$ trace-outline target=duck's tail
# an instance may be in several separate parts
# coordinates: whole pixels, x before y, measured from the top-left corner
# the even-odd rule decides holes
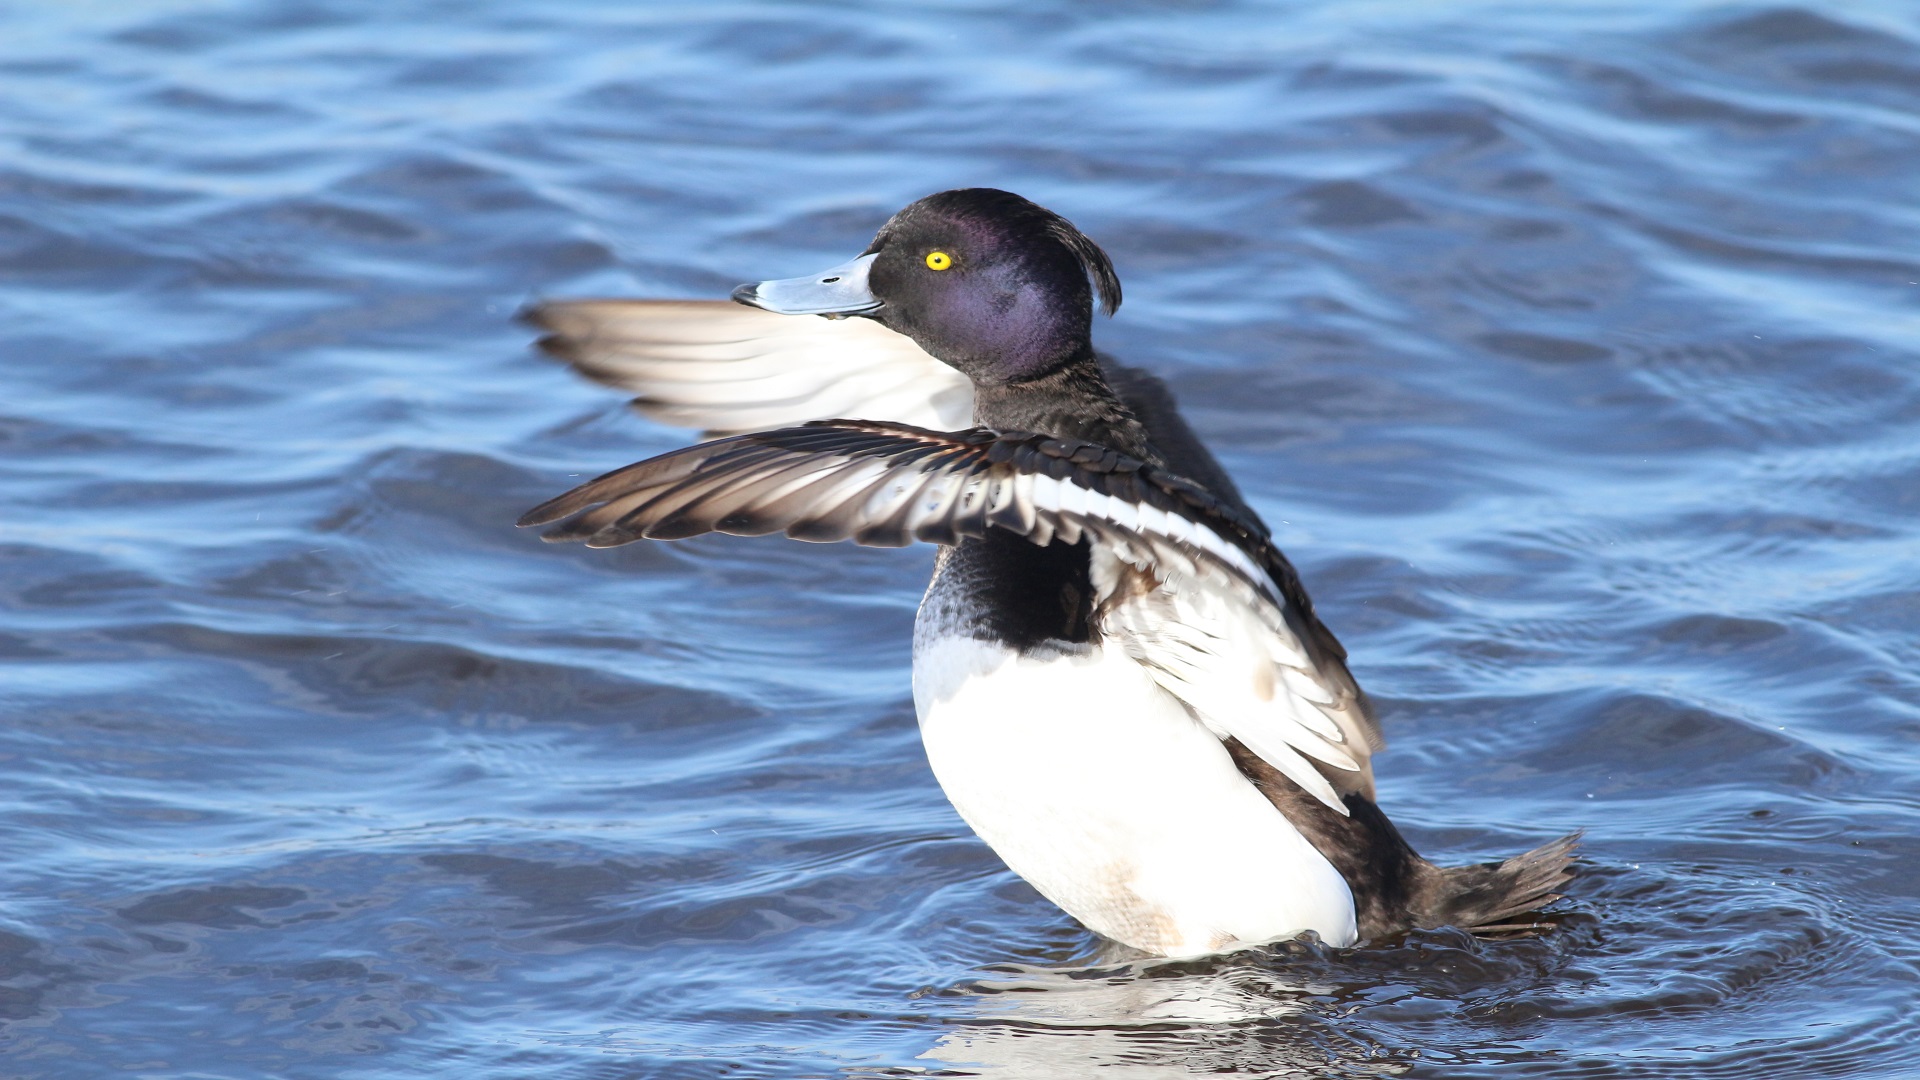
[[[1583,834],[1576,832],[1501,862],[1446,868],[1424,865],[1427,879],[1418,893],[1424,902],[1416,917],[1425,926],[1454,926],[1481,935],[1520,933],[1548,928],[1549,923],[1523,917],[1561,897],[1557,890],[1576,875],[1573,851]]]

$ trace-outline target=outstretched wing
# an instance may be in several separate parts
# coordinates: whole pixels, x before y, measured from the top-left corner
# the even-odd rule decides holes
[[[1108,448],[1076,440],[979,428],[949,433],[887,423],[836,420],[712,441],[616,470],[530,510],[519,525],[552,525],[545,539],[607,547],[644,539],[675,539],[711,532],[896,546],[922,541],[951,545],[1001,528],[1040,544],[1090,542],[1097,621],[1104,636],[1116,641],[1220,738],[1232,737],[1335,810],[1346,813],[1339,791],[1371,793],[1370,722],[1345,667],[1318,639],[1333,640],[1312,616],[1292,570],[1255,522],[1199,487]]]
[[[591,378],[633,394],[635,408],[653,420],[717,434],[760,430],[848,415],[954,430],[972,422],[973,392],[968,378],[925,353],[909,338],[864,318],[828,319],[776,314],[722,301],[576,300],[544,302],[523,313],[525,318],[546,332],[540,347]]]

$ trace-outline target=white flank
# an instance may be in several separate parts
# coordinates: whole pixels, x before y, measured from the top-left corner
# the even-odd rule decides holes
[[[1131,657],[1098,647],[1041,659],[975,639],[928,636],[916,641],[913,692],[932,769],[961,816],[1024,879],[1091,929],[1147,952],[1172,956],[1197,955],[1314,930],[1336,946],[1357,938],[1351,892],[1336,870],[1235,767],[1222,744]]]

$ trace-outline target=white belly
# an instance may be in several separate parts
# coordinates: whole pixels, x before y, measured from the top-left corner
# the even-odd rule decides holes
[[[1357,937],[1351,892],[1336,870],[1235,767],[1222,744],[1128,657],[1098,648],[1042,659],[963,637],[916,641],[913,683],[921,731],[933,771],[958,812],[1015,872],[1089,928],[1141,950],[1162,955],[1194,955],[1315,930],[1333,945],[1351,944]]]

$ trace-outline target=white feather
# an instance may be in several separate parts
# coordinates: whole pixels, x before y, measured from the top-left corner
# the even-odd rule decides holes
[[[832,418],[887,420],[940,430],[956,430],[971,423],[974,396],[968,378],[925,353],[911,340],[867,319],[834,320],[779,315],[726,302],[587,300],[546,303],[531,317],[555,336],[551,348],[584,374],[642,397],[635,407],[659,422],[721,433],[761,430]]]
[[[1101,633],[1148,671],[1160,687],[1183,702],[1219,737],[1232,737],[1325,804],[1343,814],[1348,811],[1332,785],[1306,758],[1311,757],[1341,769],[1358,772],[1362,763],[1345,747],[1343,731],[1312,702],[1294,693],[1280,659],[1306,659],[1281,620],[1261,618],[1257,606],[1263,602],[1249,586],[1234,579],[1162,578],[1155,589],[1106,604],[1102,610]]]
[[[1235,767],[1220,741],[1152,680],[1141,665],[1117,650],[1092,647],[1082,652],[1030,657],[972,638],[937,636],[924,611],[915,649],[914,688],[923,737],[932,768],[959,813],[1014,871],[1090,928],[1145,951],[1178,956],[1218,951],[1237,943],[1273,940],[1311,929],[1338,946],[1357,938],[1351,892],[1337,871]]]

